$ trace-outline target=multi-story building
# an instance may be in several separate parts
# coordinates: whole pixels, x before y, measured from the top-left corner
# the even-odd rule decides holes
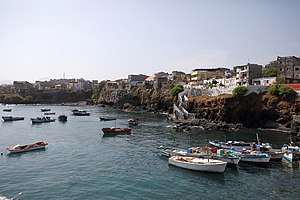
[[[219,78],[223,78],[225,74],[225,72],[230,71],[229,69],[225,68],[213,68],[211,69],[194,69],[191,74],[191,80],[190,84],[193,85],[202,85],[204,82],[204,80],[208,80],[212,78],[219,79]]]
[[[276,83],[276,77],[261,77],[263,78],[258,78],[252,79],[252,85],[257,85],[266,86],[270,86],[275,83]]]
[[[252,83],[252,79],[259,78],[263,77],[262,76],[262,65],[254,64],[252,64],[248,63],[248,64],[240,66],[237,66],[235,67],[236,71],[236,75],[237,85],[251,85]]]
[[[300,83],[300,58],[299,58],[295,56],[290,56],[282,57],[278,56],[276,61],[272,61],[264,67],[269,68],[273,67],[277,69],[277,77],[286,83]]]
[[[137,75],[129,75],[128,78],[129,88],[136,87],[140,87],[144,85],[144,82],[145,80],[148,76],[141,74]]]

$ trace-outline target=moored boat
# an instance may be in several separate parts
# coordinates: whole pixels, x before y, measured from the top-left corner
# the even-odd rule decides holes
[[[215,147],[226,149],[233,149],[231,148],[238,149],[251,149],[251,147],[252,147],[250,142],[240,141],[229,141],[225,142],[215,141],[209,141],[209,144]]]
[[[103,134],[104,132],[103,137],[112,137],[118,135],[122,135],[123,133],[123,135],[127,134],[131,134],[131,129],[129,128],[118,128],[113,127],[109,128],[102,128],[102,130]]]
[[[253,151],[244,149],[240,151],[234,151],[236,155],[240,157],[242,159],[239,161],[243,162],[247,162],[249,163],[258,164],[264,166],[266,166],[269,162],[271,158],[272,157],[268,154],[259,152],[260,151]]]
[[[99,117],[100,121],[112,121],[117,119],[114,117],[106,116],[103,116]]]
[[[6,112],[11,112],[13,110],[10,108],[4,108],[3,111]]]
[[[63,114],[58,116],[58,121],[62,122],[66,122],[67,120],[67,116]]]
[[[17,153],[29,151],[40,149],[44,149],[48,144],[48,143],[41,141],[42,142],[37,142],[32,144],[20,145],[19,144],[12,147],[9,147],[5,149],[7,150],[11,153]]]
[[[168,157],[177,156],[197,157],[205,158],[209,158],[219,160],[226,162],[227,162],[228,165],[237,166],[241,158],[238,156],[233,152],[231,150],[219,149],[218,150],[210,147],[193,147],[186,149],[188,150],[183,149],[168,147],[166,148],[160,147],[161,151],[161,155]]]
[[[32,124],[43,123],[53,122],[56,120],[47,116],[44,117],[41,117],[31,118]]]
[[[45,112],[44,115],[55,115],[55,112]]]
[[[224,172],[227,164],[228,163],[218,160],[203,158],[188,157],[178,156],[173,156],[168,159],[169,164],[182,168],[186,169],[199,171],[206,172]]]
[[[282,152],[283,150],[284,152],[283,158],[286,160],[290,162],[296,161],[300,161],[300,150],[299,146],[295,146],[292,142],[292,144],[284,144],[282,148]]]
[[[134,119],[130,118],[132,119],[128,119],[128,124],[131,125],[138,125],[139,123],[139,122],[138,118]]]
[[[278,149],[273,149],[271,145],[268,143],[263,143],[261,144],[256,144],[256,150],[261,152],[262,153],[266,153],[270,155],[271,156],[271,160],[281,160],[283,158],[284,152],[282,150]]]
[[[41,108],[42,113],[43,112],[47,112],[51,110],[52,109],[46,108]]]
[[[89,113],[88,112],[84,110],[79,110],[75,109],[73,110],[72,111],[73,115],[78,116],[88,116],[91,114]]]
[[[2,116],[3,121],[13,121],[24,120],[24,117],[20,117],[6,116]]]

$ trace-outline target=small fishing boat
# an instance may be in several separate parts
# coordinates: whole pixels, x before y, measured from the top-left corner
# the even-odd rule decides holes
[[[131,134],[131,129],[129,128],[118,128],[112,127],[110,128],[102,128],[102,130],[103,134],[104,132],[103,137],[112,137],[118,135],[122,135]]]
[[[91,114],[89,113],[88,112],[84,110],[79,110],[75,109],[73,110],[72,111],[73,115],[78,116],[88,116]]]
[[[282,148],[282,152],[283,150],[284,152],[283,158],[288,161],[291,162],[296,161],[300,161],[300,150],[299,146],[294,145],[294,143],[290,143],[292,144],[287,145],[289,144],[284,144]]]
[[[187,169],[205,172],[224,172],[227,164],[228,163],[218,160],[203,158],[188,157],[178,156],[173,156],[168,159],[169,164],[182,168]]]
[[[132,119],[128,119],[128,124],[131,125],[138,125],[139,121],[138,122],[138,118],[134,119],[130,118]]]
[[[221,148],[224,149],[232,149],[230,148],[239,149],[251,149],[251,147],[252,147],[250,142],[240,141],[229,141],[225,142],[215,141],[209,141],[209,144],[215,147]]]
[[[166,148],[160,147],[161,151],[161,155],[168,157],[177,156],[197,157],[214,159],[219,160],[226,162],[227,162],[228,165],[237,166],[241,158],[239,156],[235,155],[235,153],[230,150],[220,149],[216,149],[209,147],[193,147],[186,149],[188,150],[183,149],[168,147]]]
[[[7,150],[11,153],[17,153],[29,151],[41,149],[44,149],[48,144],[48,143],[41,141],[42,142],[37,142],[33,144],[19,145],[19,144],[12,147],[9,147],[5,149]]]
[[[256,135],[257,143],[252,143],[252,150],[254,151],[258,151],[262,153],[266,153],[270,155],[271,156],[271,160],[282,160],[284,153],[281,149],[273,149],[271,145],[272,144],[266,143],[261,143],[257,132]]]
[[[67,120],[67,116],[63,114],[58,116],[58,121],[62,122],[66,122]]]
[[[244,150],[231,150],[236,153],[235,154],[241,158],[240,162],[246,162],[251,163],[258,164],[262,166],[266,166],[269,162],[271,158],[272,157],[268,154],[259,152],[260,151],[255,151],[243,149]]]
[[[52,110],[48,108],[47,108],[41,108],[42,113],[43,112],[47,112]]]
[[[44,115],[55,115],[55,112],[45,112]]]
[[[103,117],[99,117],[100,121],[112,121],[117,119],[115,117],[105,116],[101,116]]]
[[[4,196],[0,194],[0,200],[14,200],[15,199],[22,194],[21,191],[20,193],[11,198],[7,197]]]
[[[53,122],[56,120],[47,116],[44,117],[41,117],[31,118],[32,124],[44,123]]]
[[[2,116],[3,121],[13,121],[24,120],[24,117],[20,117],[6,116]]]
[[[273,149],[271,145],[268,143],[264,143],[260,144],[256,144],[256,150],[261,152],[262,153],[266,153],[270,155],[271,156],[271,160],[282,160],[284,153],[282,150],[278,149]]]
[[[3,112],[11,112],[13,110],[10,108],[5,108],[4,107]]]

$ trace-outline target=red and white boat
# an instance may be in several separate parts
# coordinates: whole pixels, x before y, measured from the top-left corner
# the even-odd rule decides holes
[[[48,145],[48,143],[41,141],[42,142],[38,142],[33,144],[19,145],[19,144],[12,147],[9,147],[5,149],[7,150],[11,153],[16,153],[30,151],[34,150],[43,149]]]
[[[131,129],[129,128],[118,128],[112,127],[110,128],[102,128],[102,130],[103,134],[104,132],[103,137],[112,137],[118,135],[132,134],[131,133]]]

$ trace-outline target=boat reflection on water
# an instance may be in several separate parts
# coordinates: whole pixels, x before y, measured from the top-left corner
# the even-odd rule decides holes
[[[175,174],[182,174],[186,180],[190,180],[190,182],[197,182],[201,179],[210,180],[208,181],[213,181],[219,184],[225,184],[225,178],[224,173],[211,173],[207,172],[205,173],[197,171],[193,171],[188,169],[180,168],[172,165],[168,165],[169,169],[169,171],[171,171]],[[227,170],[226,168],[225,172]]]
[[[290,162],[284,159],[282,159],[282,171],[285,171],[291,174],[293,174],[295,172],[300,172],[300,161],[296,161]]]
[[[24,152],[20,153],[7,153],[6,156],[9,157],[19,157],[29,154],[33,154],[35,155],[39,153],[46,152],[46,149],[44,148],[40,148],[42,149],[37,149],[31,152],[31,151]]]

